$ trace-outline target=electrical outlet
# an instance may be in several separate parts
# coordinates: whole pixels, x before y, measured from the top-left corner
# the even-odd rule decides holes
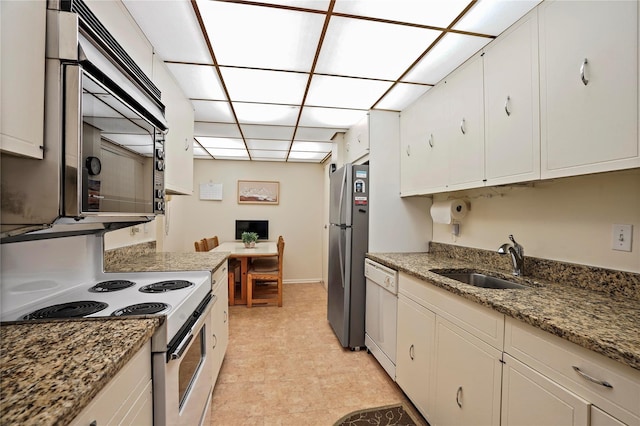
[[[633,225],[614,224],[612,230],[612,250],[624,251],[631,252],[632,234]]]

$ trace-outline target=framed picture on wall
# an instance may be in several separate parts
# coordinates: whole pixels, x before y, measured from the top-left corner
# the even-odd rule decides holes
[[[279,181],[256,181],[238,180],[238,204],[268,204],[275,205],[279,204]]]

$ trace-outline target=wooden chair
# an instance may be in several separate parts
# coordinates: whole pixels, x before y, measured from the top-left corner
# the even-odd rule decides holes
[[[213,249],[219,245],[219,241],[218,236],[212,236],[214,237],[206,238],[204,239],[206,246],[206,251],[209,251]]]
[[[265,303],[276,302],[278,307],[282,307],[282,280],[284,243],[284,239],[280,235],[277,245],[278,251],[277,262],[270,267],[265,262],[257,265],[253,261],[247,275],[247,307],[251,308],[254,303]]]
[[[203,238],[202,240],[197,241],[196,240],[194,244],[196,253],[197,252],[204,252],[208,251],[206,247],[206,242]]]

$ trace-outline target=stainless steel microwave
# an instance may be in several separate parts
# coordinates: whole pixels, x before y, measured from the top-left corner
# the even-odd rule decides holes
[[[47,36],[45,70],[45,92],[44,159],[39,160],[3,155],[1,159],[2,199],[0,215],[3,239],[30,232],[89,232],[117,228],[151,220],[158,214],[163,214],[165,206],[164,171],[164,135],[168,129],[160,92],[81,0],[48,2],[56,7],[47,11]]]

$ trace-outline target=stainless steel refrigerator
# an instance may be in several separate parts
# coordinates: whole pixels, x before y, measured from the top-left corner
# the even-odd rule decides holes
[[[365,292],[364,261],[368,246],[369,190],[369,166],[347,164],[330,175],[330,193],[328,281],[328,302],[327,317],[342,346],[356,349],[364,346],[365,330]]]

